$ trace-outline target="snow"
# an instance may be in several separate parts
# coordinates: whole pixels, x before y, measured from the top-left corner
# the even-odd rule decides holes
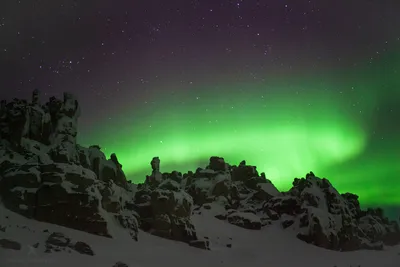
[[[308,215],[310,224],[308,228],[313,232],[314,226],[316,223],[312,218],[313,216],[318,218],[319,220],[319,224],[322,228],[323,233],[327,236],[331,236],[329,235],[330,233],[334,234],[340,231],[341,230],[336,223],[336,221],[340,221],[341,223],[341,220],[337,220],[335,221],[332,215],[323,211],[322,209],[311,207],[309,207]]]
[[[183,205],[184,201],[188,202],[190,206],[193,206],[193,200],[191,196],[183,190],[178,192],[173,191],[174,197],[175,200],[178,205],[179,206]]]
[[[229,267],[241,267],[245,266],[258,267],[270,266],[275,267],[348,267],[352,266],[373,267],[398,267],[400,263],[400,246],[393,247],[384,251],[371,251],[341,252],[327,250],[307,244],[293,237],[291,233],[285,231],[278,225],[266,227],[259,231],[246,230],[217,219],[204,211],[201,215],[193,215],[193,219],[199,238],[207,237],[211,244],[211,252],[191,247],[184,243],[163,239],[141,231],[137,242],[129,238],[122,238],[122,233],[113,239],[93,235],[59,226],[27,219],[0,206],[0,225],[8,227],[5,232],[0,232],[0,238],[7,238],[18,242],[23,246],[20,251],[0,249],[0,267],[7,267],[21,266],[32,267],[56,266],[61,267],[81,266],[112,267],[118,260],[132,267],[157,267],[165,265],[177,267],[185,266],[198,267]],[[90,245],[96,256],[81,255],[74,251],[70,253],[62,252],[44,253],[44,240],[53,232],[61,232],[75,242],[81,241]],[[32,246],[39,242],[38,249]],[[232,248],[228,248],[226,244],[231,244]]]
[[[212,186],[213,182],[210,179],[206,178],[196,178],[191,184],[191,186],[200,190],[209,190]]]
[[[118,202],[119,200],[120,197],[122,201],[123,202],[130,202],[133,200],[134,196],[134,192],[128,191],[118,186],[113,183],[111,183],[111,189],[113,193],[109,196],[110,200],[113,201]],[[135,190],[136,192],[136,188],[134,188]],[[99,196],[100,198],[101,200],[101,196]],[[94,172],[93,174],[95,175]]]
[[[199,173],[210,174],[215,174],[215,171],[211,169],[202,169],[202,171],[201,169]]]
[[[28,210],[28,206],[24,204],[20,204],[19,207],[19,209],[24,210]]]
[[[92,146],[88,148],[88,151],[90,160],[92,163],[93,165],[93,160],[96,158],[100,158],[102,160],[106,160],[106,158],[103,152],[96,146]]]
[[[65,189],[68,194],[72,194],[77,192],[73,189],[77,189],[78,187],[78,185],[76,185],[68,181],[64,181],[66,180],[62,181],[61,186]]]
[[[159,184],[159,188],[173,188],[173,191],[177,191],[180,190],[181,186],[179,183],[173,180],[169,179],[165,180]]]
[[[213,178],[214,183],[218,183],[222,181],[227,181],[231,180],[231,177],[229,173],[224,173],[220,174],[221,173],[217,174],[215,178]]]
[[[22,192],[35,193],[37,190],[37,188],[33,188],[19,187],[15,187],[10,190],[11,192],[20,191],[22,194]]]

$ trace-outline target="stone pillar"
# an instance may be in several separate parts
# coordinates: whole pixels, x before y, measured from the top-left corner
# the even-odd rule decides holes
[[[32,94],[32,104],[35,105],[39,104],[39,90],[37,89],[35,89]]]
[[[159,172],[160,170],[160,161],[159,157],[153,157],[152,162],[151,160],[151,165],[153,172]]]
[[[0,111],[1,113],[5,112],[6,108],[6,103],[7,105],[6,100],[1,100],[0,105]]]

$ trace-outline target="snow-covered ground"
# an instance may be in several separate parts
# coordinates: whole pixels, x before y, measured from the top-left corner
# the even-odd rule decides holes
[[[389,248],[384,251],[371,251],[339,252],[327,250],[307,244],[293,237],[293,234],[283,230],[277,225],[266,227],[261,230],[246,230],[214,218],[212,214],[203,211],[201,215],[193,215],[193,220],[199,237],[209,237],[212,249],[208,251],[191,247],[184,243],[163,239],[141,231],[139,235],[139,243],[129,238],[112,239],[93,235],[59,226],[27,219],[0,206],[0,225],[6,228],[5,232],[0,231],[0,239],[7,238],[18,242],[23,246],[19,251],[0,248],[0,267],[15,267],[19,266],[36,267],[54,266],[59,267],[111,267],[117,262],[123,262],[132,267],[158,267],[162,265],[180,267],[212,267],[216,266],[243,267],[326,267],[369,267],[400,267],[400,246]],[[82,241],[90,245],[96,256],[83,255],[74,251],[68,252],[60,252],[44,253],[44,246],[45,240],[51,232],[61,232],[75,241]],[[37,249],[31,246],[39,242]],[[231,244],[231,249],[226,245]]]

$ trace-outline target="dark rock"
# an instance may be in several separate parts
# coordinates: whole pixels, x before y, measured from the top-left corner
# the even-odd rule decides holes
[[[42,183],[62,183],[62,182],[64,178],[62,175],[63,174],[52,172],[44,172],[46,173],[41,173],[41,179]]]
[[[122,214],[116,214],[114,215],[116,219],[123,228],[127,229],[128,232],[130,236],[133,240],[138,241],[138,225],[137,216],[139,216],[135,213],[127,211]]]
[[[36,189],[39,185],[39,177],[34,173],[27,173],[23,174],[18,172],[14,172],[6,170],[5,173],[0,181],[0,195],[2,198],[3,203],[6,208],[10,210],[28,217],[33,217],[35,209],[35,197]],[[34,167],[31,171],[35,171]]]
[[[204,204],[203,207],[204,209],[209,210],[211,209],[211,205],[209,204]]]
[[[83,193],[70,193],[61,185],[55,184],[48,186],[42,186],[38,191],[36,195],[36,208],[35,219],[60,225],[94,234],[105,236],[110,236],[107,227],[107,223],[104,219],[98,212],[98,200],[91,197],[91,194],[87,192]]]
[[[71,241],[71,239],[67,237],[62,233],[56,232],[55,232],[50,235],[49,236],[46,241],[46,245],[56,246],[61,247],[65,247],[69,245]]]
[[[193,201],[190,195],[183,191],[175,180],[168,179],[158,184],[150,181],[147,182],[139,188],[135,196],[135,204],[138,208],[137,211],[140,216],[140,227],[144,230],[149,232],[154,235],[169,239],[190,243],[192,241],[197,240],[196,232],[190,218],[192,210]],[[160,166],[156,164],[159,161],[153,159],[153,170],[156,170]]]
[[[283,228],[287,228],[294,224],[294,221],[292,220],[286,220],[281,223],[281,224]]]
[[[244,166],[245,162],[241,162],[244,164],[240,164],[238,167],[234,167],[232,170],[232,180],[235,181],[242,181],[244,182],[249,180],[254,177],[258,177],[258,173],[255,166],[251,166],[245,165]]]
[[[227,164],[225,162],[224,158],[213,156],[214,157],[210,157],[209,162],[209,166],[207,168],[218,172],[221,171],[226,171],[228,168]]]
[[[276,212],[275,213],[280,215],[285,214],[292,215],[301,214],[303,211],[300,200],[296,197],[294,196],[286,195],[284,196],[278,196],[274,197],[269,201],[268,201],[264,207],[264,211],[268,214],[269,212],[274,218],[274,215],[270,212],[272,211]]]
[[[263,210],[265,214],[267,214],[268,217],[272,220],[277,220],[281,217],[280,216],[278,213],[273,210],[271,210],[267,207],[266,206]]]
[[[190,246],[206,250],[210,250],[209,245],[209,241],[205,240],[192,240],[194,241],[190,241],[189,244]]]
[[[227,217],[227,215],[223,214],[217,214],[219,215],[215,215],[215,219],[216,218],[220,220],[225,220]]]
[[[127,264],[119,261],[115,263],[112,267],[129,267]]]
[[[72,246],[70,247],[72,248],[76,251],[81,254],[85,254],[88,255],[93,256],[95,255],[93,251],[89,245],[83,242],[79,241]]]
[[[0,247],[4,248],[5,249],[17,250],[21,250],[21,244],[15,241],[7,239],[0,239]]]
[[[182,183],[181,182],[183,178],[182,173],[175,171],[174,171],[170,173],[165,173],[161,174],[163,175],[163,180],[167,180],[169,179],[174,181],[178,183]]]
[[[262,226],[261,219],[257,216],[251,213],[241,212],[235,212],[226,217],[228,221],[228,222],[232,224],[246,229],[255,230],[260,230]]]
[[[216,183],[215,184],[213,189],[212,190],[212,195],[217,196],[215,197],[222,196],[229,197],[231,193],[231,190],[229,181],[225,180],[221,180]]]

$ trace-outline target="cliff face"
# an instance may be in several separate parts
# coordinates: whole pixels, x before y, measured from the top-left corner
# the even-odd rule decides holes
[[[121,233],[138,241],[138,228],[164,238],[182,241],[198,248],[209,249],[211,240],[199,238],[193,222],[193,215],[209,214],[218,219],[249,230],[259,230],[272,224],[278,224],[284,229],[289,229],[301,240],[327,249],[343,251],[362,249],[381,249],[386,245],[400,244],[400,230],[397,222],[389,222],[380,209],[361,210],[357,195],[349,193],[340,194],[327,179],[317,177],[311,172],[304,178],[294,179],[293,186],[288,192],[279,192],[269,179],[254,166],[247,165],[244,160],[237,166],[226,163],[221,157],[211,157],[207,166],[185,174],[175,171],[171,173],[161,173],[160,158],[154,157],[150,163],[153,172],[139,186],[128,182],[115,154],[107,160],[99,146],[83,147],[76,143],[78,118],[80,113],[79,103],[71,94],[65,93],[63,101],[53,97],[42,106],[39,101],[39,91],[34,91],[31,102],[15,99],[9,103],[2,101],[0,111],[0,195],[2,203],[6,208],[29,218],[60,225],[102,236],[115,237]]]
[[[77,123],[80,112],[79,104],[72,94],[65,93],[63,101],[52,97],[42,106],[39,101],[39,92],[34,90],[31,102],[15,99],[8,103],[1,101],[0,122],[0,195],[6,208],[28,217],[104,236],[112,236],[112,226],[121,227],[127,230],[133,238],[137,240],[137,214],[133,211],[131,203],[132,196],[121,165],[114,154],[108,160],[98,145],[87,148],[77,145],[76,141],[77,133]],[[115,220],[117,225],[111,225]]]

